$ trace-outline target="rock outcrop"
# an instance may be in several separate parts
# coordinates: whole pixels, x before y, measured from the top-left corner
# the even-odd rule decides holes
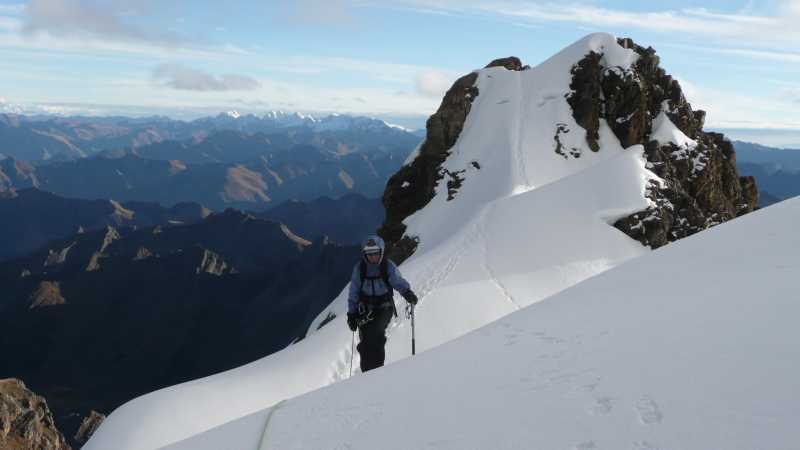
[[[29,298],[29,309],[33,309],[66,304],[67,302],[61,293],[60,284],[55,281],[41,281],[38,285]]]
[[[220,276],[234,271],[224,259],[218,254],[209,250],[199,247],[195,247],[189,252],[198,253],[195,257],[199,257],[199,262],[195,269],[195,274],[206,274]]]
[[[71,450],[64,437],[56,428],[53,416],[45,400],[41,397],[28,390],[22,381],[15,379],[1,379],[0,384],[0,448],[7,450]]]
[[[629,39],[618,39],[619,46],[636,52],[638,59],[630,67],[606,66],[604,54],[590,51],[563,76],[571,76],[570,90],[565,97],[576,123],[586,130],[586,142],[590,150],[600,152],[600,124],[606,122],[624,148],[639,144],[644,146],[648,169],[661,178],[662,182],[652,181],[646,193],[653,206],[614,222],[614,226],[643,244],[655,248],[751,211],[758,206],[758,192],[753,177],[739,177],[733,145],[720,134],[702,131],[706,112],[693,109],[686,99],[678,82],[661,68],[654,49],[639,46]],[[453,199],[464,179],[462,171],[449,171],[442,166],[463,128],[473,100],[479,93],[476,86],[477,74],[473,72],[457,80],[445,96],[437,112],[428,119],[426,139],[418,150],[418,155],[389,180],[383,198],[387,218],[378,233],[386,240],[390,255],[398,264],[410,256],[419,244],[415,237],[405,235],[404,220],[430,202],[439,183],[446,183],[449,201]],[[556,157],[580,158],[580,150],[563,145],[563,135],[570,131],[566,124],[557,123],[553,146]],[[504,67],[508,70],[526,70],[517,57],[493,60],[487,67]],[[672,142],[674,127],[687,138],[679,144]]]
[[[640,56],[631,71],[623,71],[618,68],[604,68],[602,79],[605,119],[624,146],[644,144],[648,168],[662,179],[664,183],[652,183],[647,195],[653,202],[653,206],[617,221],[614,226],[648,247],[656,248],[703,230],[751,211],[758,206],[758,191],[753,177],[740,177],[736,165],[736,156],[732,143],[721,134],[702,131],[706,113],[701,110],[695,111],[685,97],[678,82],[659,67],[659,59],[654,49],[641,47],[629,39],[619,39],[619,45],[633,50]],[[673,125],[692,141],[680,144],[658,141],[658,130]]]
[[[73,441],[78,444],[81,445],[85,444],[94,433],[100,426],[105,419],[106,416],[91,409],[90,414],[84,417],[76,433],[73,437]]]
[[[528,66],[524,66],[519,58],[514,56],[509,56],[511,57],[501,58],[494,60],[485,66],[485,68],[498,67],[503,67],[508,70],[512,70],[519,71],[524,70]]]
[[[479,94],[476,86],[477,74],[473,72],[458,79],[445,95],[437,112],[428,119],[426,138],[418,149],[418,156],[409,164],[405,165],[389,179],[383,197],[383,204],[387,213],[385,221],[378,233],[388,244],[387,254],[396,262],[400,263],[413,253],[417,245],[415,239],[404,235],[406,227],[402,222],[405,218],[424,207],[434,197],[436,186],[446,175],[451,183],[457,183],[457,174],[447,174],[441,170],[441,166],[447,157],[449,149],[454,145],[462,130],[473,101]],[[494,61],[490,64],[515,67],[520,66],[519,59],[512,57]]]

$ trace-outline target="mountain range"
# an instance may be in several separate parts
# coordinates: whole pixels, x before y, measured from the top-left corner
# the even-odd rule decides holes
[[[185,141],[166,141],[135,147],[98,151],[93,156],[63,161],[50,161],[46,164],[26,162],[7,152],[8,157],[0,161],[0,192],[34,187],[66,197],[81,199],[97,199],[112,198],[118,201],[156,202],[169,207],[184,202],[195,202],[216,210],[232,207],[243,209],[262,210],[290,199],[310,201],[322,196],[335,198],[350,193],[357,193],[374,198],[379,197],[389,176],[397,170],[419,140],[418,136],[371,119],[332,116],[330,120],[317,122],[317,129],[306,126],[284,129],[274,134],[251,133],[239,130],[217,131],[202,138]],[[339,121],[349,125],[345,128]]]
[[[312,319],[347,282],[353,265],[360,255],[358,246],[335,244],[322,237],[312,243],[294,234],[286,225],[257,218],[235,210],[212,214],[194,223],[131,227],[109,226],[87,231],[53,242],[31,256],[0,263],[0,347],[4,348],[0,368],[0,378],[19,378],[48,401],[57,423],[66,436],[74,436],[83,420],[95,412],[106,413],[134,397],[165,386],[230,369],[280,349],[303,337]]]
[[[296,134],[329,136],[351,134],[361,141],[379,140],[390,145],[404,146],[403,140],[412,140],[413,134],[404,128],[391,125],[381,120],[366,117],[341,115],[336,114],[318,118],[308,115],[275,111],[260,116],[239,114],[232,111],[213,117],[206,117],[187,122],[161,117],[136,118],[118,117],[74,117],[28,116],[13,114],[0,114],[0,154],[29,162],[63,161],[77,159],[108,150],[133,149],[167,141],[198,143],[217,132],[234,131],[246,134],[259,134],[282,135],[289,139]]]
[[[794,149],[781,149],[745,142],[735,141],[738,165],[743,174],[753,176],[757,181],[761,192],[760,205],[764,207],[800,194],[800,150]]]
[[[287,201],[266,211],[253,213],[256,217],[286,224],[293,232],[310,240],[315,240],[324,236],[335,242],[345,244],[360,244],[366,235],[374,234],[384,219],[384,208],[379,198],[367,198],[358,194],[348,194],[337,199],[332,199],[328,197],[321,197],[313,201],[305,202],[294,200]]]
[[[0,193],[0,217],[6,218],[0,238],[0,261],[24,256],[40,248],[50,241],[67,237],[74,234],[97,230],[108,226],[119,227],[145,227],[159,225],[166,226],[200,221],[210,214],[209,210],[198,204],[182,203],[168,209],[154,203],[133,202],[123,203],[112,200],[86,200],[65,198],[33,188]]]

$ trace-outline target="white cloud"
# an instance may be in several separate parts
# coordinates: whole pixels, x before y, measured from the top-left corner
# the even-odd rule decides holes
[[[11,17],[0,16],[0,30],[11,32],[18,32],[22,27],[22,22],[18,19]]]
[[[285,56],[264,53],[257,56],[260,58],[259,69],[265,72],[276,72],[303,75],[318,75],[323,76],[327,74],[351,75],[353,79],[360,78],[401,85],[403,89],[408,89],[420,74],[441,71],[430,66],[398,63],[382,61],[344,57],[313,55],[303,55]]]
[[[14,15],[19,14],[23,12],[25,8],[25,4],[8,4],[6,5],[0,5],[0,14],[7,15]]]
[[[724,55],[741,56],[751,59],[763,60],[786,63],[790,64],[800,62],[800,51],[787,51],[767,49],[738,48],[732,47],[714,47],[699,45],[691,45],[673,44],[670,43],[659,46],[666,48],[673,48],[686,51],[697,52],[715,53]],[[795,66],[796,71],[800,72],[800,66]]]
[[[191,68],[178,64],[161,64],[153,70],[152,77],[156,84],[167,87],[180,90],[199,91],[250,91],[260,88],[260,83],[256,80],[247,76],[232,74],[226,74],[218,77],[201,70]]]
[[[290,2],[277,2],[277,13],[276,20],[303,25],[321,25],[343,27],[352,27],[356,22],[351,10],[348,0],[294,0]]]
[[[785,2],[784,9],[789,15],[793,15],[795,17],[800,17],[800,0],[789,0]]]
[[[42,33],[54,36],[82,39],[101,39],[122,42],[139,42],[172,47],[190,45],[189,39],[173,33],[137,26],[126,21],[127,16],[135,15],[137,11],[132,11],[130,2],[109,2],[101,3],[84,0],[32,0],[26,5],[24,32],[28,35],[36,35]]]
[[[0,34],[0,48],[7,50],[16,50],[26,53],[30,58],[38,54],[44,62],[50,56],[63,57],[67,55],[103,59],[115,59],[124,58],[129,62],[131,56],[138,56],[144,60],[185,58],[193,60],[220,61],[234,50],[227,47],[209,46],[204,48],[192,47],[171,47],[149,42],[135,42],[110,40],[97,37],[91,38],[71,39],[52,35],[47,32],[39,32],[35,39],[30,39],[18,32],[23,26],[21,21],[14,22],[14,18],[9,21],[0,22],[0,31],[7,31]]]
[[[415,78],[415,86],[418,93],[425,96],[438,98],[442,97],[452,84],[454,77],[447,73],[437,70],[429,70],[418,74]]]
[[[800,106],[800,86],[786,86],[779,89],[779,96],[787,100],[788,101]]]
[[[587,25],[593,28],[625,28],[670,33],[677,32],[687,36],[703,36],[715,38],[724,43],[746,42],[750,44],[767,46],[800,44],[800,28],[796,26],[800,11],[800,0],[782,0],[780,13],[771,15],[750,13],[724,14],[701,8],[677,10],[666,9],[646,11],[619,10],[595,6],[593,2],[550,3],[515,0],[496,2],[485,0],[399,0],[403,4],[416,8],[420,13],[435,10],[458,14],[480,14],[506,17],[512,21],[547,22],[564,22]]]
[[[800,117],[798,113],[797,97],[793,98],[789,94],[793,92],[800,97],[800,90],[795,87],[784,87],[780,89],[773,95],[757,96],[720,90],[712,86],[694,84],[681,77],[675,77],[679,82],[686,97],[695,110],[701,109],[707,112],[706,126],[712,128],[747,128],[770,129],[800,129]]]

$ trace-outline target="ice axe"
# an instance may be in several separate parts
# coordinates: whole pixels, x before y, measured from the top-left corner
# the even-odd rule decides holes
[[[412,336],[411,340],[412,352],[412,356],[415,355],[415,313],[414,315],[415,308],[415,304],[409,304],[407,308],[407,316],[411,319]]]

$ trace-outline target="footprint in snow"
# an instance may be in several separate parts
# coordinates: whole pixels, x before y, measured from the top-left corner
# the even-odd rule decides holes
[[[659,447],[646,441],[638,441],[633,443],[633,445],[632,449],[635,450],[659,450]]]
[[[595,390],[601,381],[601,377],[595,377],[590,381],[584,381],[583,384],[578,384],[569,391],[568,395],[574,397],[591,393]]]
[[[602,397],[595,399],[595,401],[586,408],[587,412],[591,415],[596,416],[606,415],[610,413],[613,408],[613,402],[612,398],[608,397]]]
[[[598,448],[593,440],[577,444],[574,448],[574,450],[595,450]]]
[[[505,341],[504,345],[507,346],[511,346],[516,344],[518,340],[518,335],[515,333],[510,333],[505,335]]]
[[[657,403],[651,398],[647,396],[643,396],[635,405],[635,409],[641,423],[646,425],[659,424],[663,419],[663,415]]]

